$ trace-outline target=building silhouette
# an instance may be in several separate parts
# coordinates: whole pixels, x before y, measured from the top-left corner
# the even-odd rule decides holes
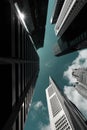
[[[52,15],[51,20],[52,22],[52,18],[56,18],[55,15],[55,14],[57,11],[57,7],[60,6],[60,11],[58,12],[60,12],[58,17],[57,20],[55,27],[55,29],[54,29],[58,39],[57,41],[58,42],[54,44],[54,49],[53,47],[54,55],[56,56],[60,56],[71,53],[72,52],[83,49],[87,47],[87,20],[85,19],[87,16],[87,1],[70,1],[67,0],[63,2],[59,1],[54,3],[57,3],[55,4],[54,13],[55,11],[54,15]],[[62,7],[58,3],[58,2],[62,4],[63,4]],[[76,3],[73,3],[74,2]]]
[[[87,69],[85,68],[81,68],[77,69],[73,69],[72,76],[73,74],[73,77],[77,79],[77,81],[74,85],[74,86],[79,93],[85,98],[87,99]]]
[[[74,104],[62,93],[59,87],[55,85],[54,81],[50,78],[49,79],[49,85],[47,89],[46,88],[46,93],[47,103],[49,115],[50,120],[50,124],[51,130],[86,130],[87,128],[86,119],[84,117]]]
[[[36,81],[38,77],[39,69],[39,57],[37,51],[37,49],[43,46],[44,37],[45,29],[46,17],[48,0],[43,1],[37,0],[39,1],[29,0],[2,0],[0,4],[0,10],[1,14],[0,27],[1,25],[0,32],[1,35],[0,38],[0,84],[1,82],[0,99],[1,104],[0,111],[0,130],[23,130],[24,128],[24,123],[27,118],[28,113],[32,99],[32,97],[35,86]],[[37,40],[36,42],[36,38],[37,36]],[[43,8],[43,13],[42,11]],[[42,22],[43,19],[43,24]]]

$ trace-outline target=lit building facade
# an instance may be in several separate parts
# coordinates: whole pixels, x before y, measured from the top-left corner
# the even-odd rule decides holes
[[[74,104],[68,99],[67,98],[60,90],[55,84],[53,80],[50,77],[49,79],[49,83],[50,81],[48,88],[46,89],[46,93],[47,103],[49,115],[50,123],[51,130],[85,130],[87,129],[86,120]]]
[[[83,68],[78,68],[80,69],[73,69],[72,75],[75,76],[73,77],[77,79],[77,81],[74,86],[75,86],[76,90],[85,98],[87,99],[87,69]]]

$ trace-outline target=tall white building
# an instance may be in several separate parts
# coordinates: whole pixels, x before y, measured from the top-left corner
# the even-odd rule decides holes
[[[72,75],[75,76],[73,77],[77,79],[77,82],[75,83],[75,87],[78,92],[85,98],[87,98],[87,69],[85,68],[81,68],[77,69],[73,69]]]
[[[83,116],[73,103],[70,100],[69,101],[65,95],[61,93],[57,86],[56,86],[54,82],[51,78],[50,76],[49,81],[50,82],[48,88],[46,90],[46,94],[48,109],[50,122],[51,128],[51,130],[87,130],[87,127],[85,118]]]

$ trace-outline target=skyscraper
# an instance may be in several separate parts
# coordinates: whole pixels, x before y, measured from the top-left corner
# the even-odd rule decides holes
[[[58,87],[59,86],[56,86],[54,82],[50,77],[49,79],[49,83],[50,81],[48,88],[46,90],[46,95],[48,108],[49,116],[50,120],[51,130],[86,130],[87,128],[86,120],[74,104],[62,93]]]
[[[44,43],[45,30],[46,22],[47,13],[48,5],[48,0],[20,0],[22,1],[18,0],[9,0],[12,4],[14,7],[14,4],[18,14],[19,12],[20,14],[19,9],[24,15],[24,19],[27,29],[29,32],[29,33],[31,36],[34,42],[34,44],[37,49],[41,47],[43,47]]]
[[[27,118],[28,113],[32,99],[33,93],[38,76],[39,70],[39,56],[37,52],[37,48],[41,47],[43,44],[45,31],[46,17],[48,0],[41,0],[43,1],[38,0],[36,3],[36,0],[2,0],[0,3],[0,9],[1,15],[0,26],[0,88],[1,86],[0,93],[0,104],[1,102],[0,109],[0,130],[23,130],[24,128],[24,124]],[[38,34],[39,33],[43,37],[35,36],[37,37],[37,41],[33,37],[34,36]],[[32,6],[30,6],[30,1],[31,3]],[[39,41],[41,41],[41,42],[36,42]],[[42,20],[41,18],[42,15]]]
[[[80,11],[84,6],[87,2],[86,0],[82,1],[84,0],[65,0],[60,12],[60,13],[55,26],[55,34],[59,36],[60,37],[61,37],[63,33],[64,33],[71,23],[73,21]]]
[[[77,69],[73,69],[72,75],[74,76],[75,79],[76,77],[77,81],[74,86],[75,86],[76,89],[83,97],[87,99],[87,69],[85,68],[81,68]]]
[[[87,47],[87,20],[85,19],[87,16],[87,1],[77,1],[79,0],[73,1],[68,0],[62,1],[59,0],[55,2],[55,6],[53,14],[51,18],[51,24],[55,20],[58,14],[56,13],[60,12],[55,26],[55,31],[58,37],[57,43],[54,45],[54,49],[53,49],[55,57],[56,56],[61,56],[67,54],[68,54],[77,50],[83,49]],[[67,3],[68,1],[68,5]],[[61,5],[62,3],[62,7]],[[58,8],[59,6],[60,8]],[[59,9],[59,11],[57,10]],[[58,25],[58,29],[57,27]]]

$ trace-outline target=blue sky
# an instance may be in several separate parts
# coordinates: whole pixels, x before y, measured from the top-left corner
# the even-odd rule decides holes
[[[71,71],[72,73],[72,68],[85,67],[87,64],[87,59],[86,61],[87,54],[87,50],[84,50],[76,52],[63,56],[59,57],[55,57],[53,53],[53,47],[54,45],[57,41],[57,37],[55,36],[54,29],[54,25],[51,25],[50,23],[50,19],[54,5],[54,0],[49,0],[48,12],[47,19],[46,30],[44,43],[44,47],[38,50],[38,53],[40,57],[40,70],[38,79],[36,84],[34,93],[32,101],[31,108],[29,112],[27,120],[25,124],[25,129],[23,130],[50,130],[49,118],[48,114],[46,98],[45,90],[49,84],[49,74],[56,82],[56,84],[60,86],[60,87],[68,97],[68,98],[72,100],[83,113],[86,113],[85,115],[87,116],[86,109],[87,108],[83,106],[86,105],[87,107],[87,101],[78,94],[72,87],[72,78]],[[84,58],[84,62],[83,63],[81,62]],[[73,79],[73,83],[75,80],[76,79]],[[72,97],[74,96],[75,98]]]

